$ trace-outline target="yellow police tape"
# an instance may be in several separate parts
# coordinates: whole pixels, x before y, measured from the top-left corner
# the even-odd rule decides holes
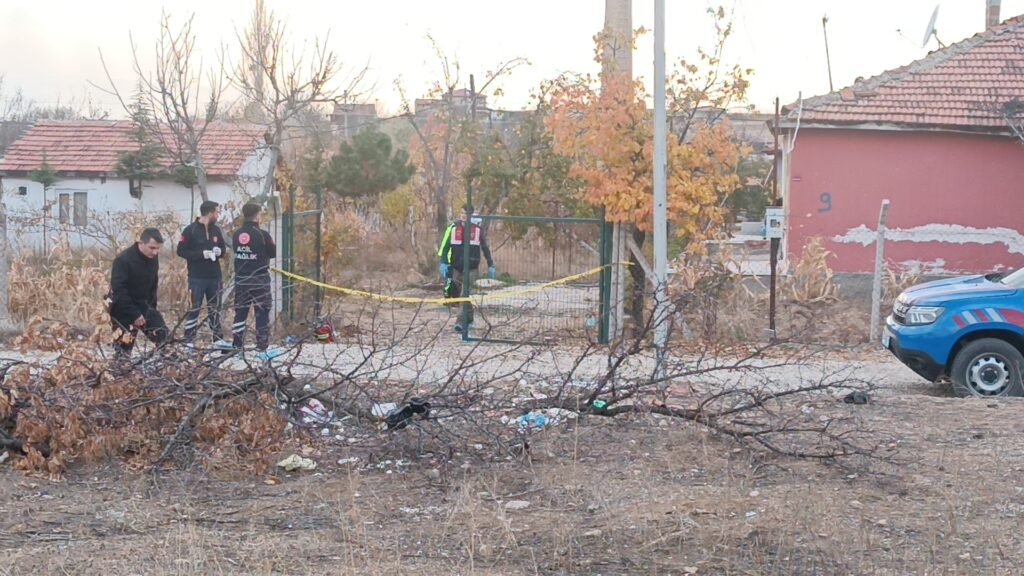
[[[414,304],[430,304],[443,305],[465,303],[477,303],[494,300],[500,300],[540,292],[548,288],[569,283],[600,273],[606,268],[616,265],[630,266],[630,262],[622,262],[594,268],[585,272],[565,277],[532,287],[516,290],[458,298],[419,298],[384,295],[326,284],[309,278],[272,267],[270,269],[281,276],[328,290],[348,295],[369,298],[374,300]]]

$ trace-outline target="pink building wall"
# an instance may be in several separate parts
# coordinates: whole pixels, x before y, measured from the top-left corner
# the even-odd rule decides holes
[[[819,235],[826,240],[826,247],[837,255],[829,263],[838,272],[872,272],[874,265],[874,240],[881,200],[890,199],[885,252],[888,263],[917,269],[923,274],[971,273],[1024,267],[1024,144],[1013,138],[936,132],[908,132],[873,130],[817,129],[804,127],[799,131],[790,162],[787,207],[787,247],[790,258],[798,259],[807,240]]]

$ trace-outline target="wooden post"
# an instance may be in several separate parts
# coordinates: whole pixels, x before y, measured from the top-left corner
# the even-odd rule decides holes
[[[884,272],[884,243],[887,215],[890,203],[888,199],[884,199],[881,204],[880,214],[877,229],[875,263],[872,291],[871,305],[872,305],[869,335],[870,343],[874,344],[878,342],[880,337],[880,313],[882,282],[882,276]]]
[[[626,245],[633,258],[635,259],[637,263],[644,271],[645,276],[647,280],[651,285],[652,290],[656,289],[658,282],[651,266],[647,261],[642,250],[635,242],[632,237],[627,237]]]

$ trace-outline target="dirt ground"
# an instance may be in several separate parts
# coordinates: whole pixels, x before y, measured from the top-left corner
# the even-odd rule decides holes
[[[881,388],[866,406],[850,405],[830,396],[817,397],[800,406],[804,413],[852,417],[886,443],[884,454],[895,461],[810,462],[753,453],[692,423],[656,416],[589,418],[556,426],[533,436],[530,458],[507,460],[465,453],[443,467],[431,457],[382,461],[343,443],[324,443],[307,454],[320,464],[316,471],[233,477],[200,469],[154,476],[126,471],[117,463],[108,468],[74,468],[59,482],[26,476],[4,464],[0,471],[0,574],[875,574],[1018,574],[1024,557],[1024,481],[1020,480],[1024,464],[1024,402],[956,400],[940,387],[927,384],[886,356],[872,353],[868,360]]]

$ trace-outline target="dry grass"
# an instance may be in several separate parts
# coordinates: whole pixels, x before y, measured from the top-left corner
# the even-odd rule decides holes
[[[102,322],[105,314],[102,299],[109,284],[109,270],[103,270],[99,257],[88,255],[78,258],[50,258],[34,257],[27,254],[20,254],[13,260],[9,280],[10,303],[12,314],[23,322],[35,317],[44,317],[77,326],[94,325]]]
[[[780,290],[783,299],[802,304],[812,304],[820,302],[835,301],[838,297],[838,289],[833,280],[833,273],[829,265],[829,259],[833,257],[833,253],[824,248],[823,238],[817,237],[809,240],[789,275],[784,276],[780,284]]]
[[[44,256],[21,252],[13,259],[9,279],[10,308],[13,316],[25,324],[31,324],[34,317],[65,324],[76,329],[92,332],[93,328],[109,321],[102,303],[110,285],[111,258],[103,251],[72,250],[64,247]],[[185,311],[188,303],[187,274],[184,260],[174,256],[169,247],[161,254],[160,287],[159,300],[161,309],[169,319]]]
[[[170,239],[176,239],[182,227],[176,213],[108,213],[90,212],[87,227],[82,229],[68,227],[49,231],[48,251],[42,254],[34,247],[27,247],[13,255],[9,279],[9,292],[11,312],[15,319],[25,324],[33,324],[36,318],[63,324],[78,331],[91,333],[95,326],[108,323],[101,300],[108,290],[112,260],[118,252],[131,245],[145,227],[157,227]],[[170,240],[160,257],[161,268],[159,301],[161,310],[171,317],[184,313],[188,305],[186,262],[174,254],[176,241]],[[11,214],[8,234],[15,238],[24,233],[39,233],[38,215],[34,213]],[[89,240],[86,248],[76,245],[84,239]]]
[[[429,457],[405,467],[383,464],[355,469],[331,464],[350,451],[322,446],[316,452],[320,475],[274,473],[262,479],[212,480],[186,475],[168,476],[153,485],[148,479],[92,469],[57,485],[12,474],[0,475],[6,499],[0,529],[0,573],[19,574],[636,574],[1015,574],[1024,555],[1015,476],[1024,459],[1013,447],[1024,439],[1014,403],[969,402],[924,396],[902,397],[889,394],[859,408],[826,396],[809,404],[816,412],[858,418],[898,433],[902,466],[866,464],[843,468],[753,456],[691,425],[656,417],[640,417],[623,422],[595,418],[536,437],[531,462],[486,461],[466,453],[463,465],[439,470]],[[511,499],[530,502],[524,511],[506,508]]]
[[[734,272],[739,266],[730,265],[731,253],[723,251],[708,259],[698,258],[679,263],[671,292],[679,301],[678,307],[692,332],[703,341],[726,343],[743,343],[764,341],[768,327],[769,309],[769,289],[758,280],[743,277]],[[828,262],[833,255],[824,248],[819,238],[811,241],[788,275],[780,276],[777,294],[776,335],[783,340],[807,343],[847,346],[866,343],[870,310],[845,299],[837,284]],[[913,282],[911,276],[891,273],[887,285],[898,294],[898,287]]]

